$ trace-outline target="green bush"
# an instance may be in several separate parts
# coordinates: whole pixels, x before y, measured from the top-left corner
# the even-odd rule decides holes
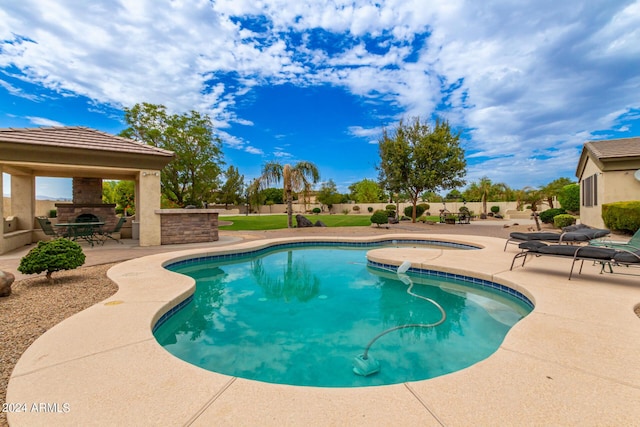
[[[564,186],[558,195],[558,200],[562,208],[563,208],[567,211],[579,213],[580,207],[580,188],[579,184],[569,184],[571,185]]]
[[[51,209],[49,212],[49,218],[56,218],[57,216],[57,210],[55,209]]]
[[[424,204],[420,204],[416,205],[416,218],[420,217],[424,213],[426,209],[425,210]],[[404,208],[404,215],[410,218],[412,217],[413,210],[413,206],[411,205]]]
[[[498,206],[491,206],[490,211],[495,214],[496,214],[500,211],[500,207]]]
[[[85,260],[85,256],[80,245],[75,242],[63,238],[59,238],[51,241],[40,241],[37,246],[31,249],[28,254],[21,259],[18,267],[18,271],[24,274],[38,274],[46,270],[46,276],[50,283],[53,283],[51,274],[58,271],[74,269],[84,264]]]
[[[617,202],[602,205],[602,217],[607,228],[612,230],[621,231],[632,234],[636,232],[640,227],[640,201],[624,201],[622,202]]]
[[[553,209],[548,209],[542,212],[540,212],[539,216],[540,220],[544,223],[550,224],[554,222],[553,220],[555,216],[562,214],[566,214],[567,212],[562,208],[551,208]]]
[[[317,214],[321,213],[321,209],[317,207],[315,208],[313,208],[312,212],[317,215]]]
[[[576,218],[574,216],[566,214],[559,214],[561,215],[556,215],[553,219],[554,226],[557,228],[563,228],[572,225],[576,222]]]
[[[394,204],[387,204],[385,208],[387,211],[392,210],[392,211],[396,211],[396,205]]]
[[[373,212],[374,208],[370,206],[368,207],[367,208],[368,212],[371,213]]]
[[[371,223],[380,226],[380,224],[387,224],[388,222],[389,215],[389,211],[383,210],[376,210],[371,217]]]

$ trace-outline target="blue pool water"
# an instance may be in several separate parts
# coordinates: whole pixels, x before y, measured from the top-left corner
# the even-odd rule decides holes
[[[196,279],[197,287],[192,299],[174,314],[158,324],[153,332],[159,343],[177,357],[208,370],[233,376],[273,383],[326,387],[357,387],[399,383],[431,378],[462,369],[484,359],[496,351],[511,327],[533,309],[527,302],[493,289],[448,277],[435,277],[412,273],[408,275],[414,293],[436,300],[446,311],[447,321],[434,328],[406,328],[387,334],[375,342],[368,353],[380,363],[379,373],[365,377],[353,374],[353,360],[377,334],[390,328],[411,323],[436,323],[441,316],[439,310],[429,302],[407,294],[407,278],[403,283],[397,274],[367,265],[366,252],[371,248],[301,246],[294,248],[278,248],[225,260],[213,259],[178,263],[168,268]]]

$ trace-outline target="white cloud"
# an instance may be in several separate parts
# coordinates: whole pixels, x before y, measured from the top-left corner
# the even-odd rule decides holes
[[[27,116],[26,118],[32,123],[39,126],[45,126],[56,127],[65,126],[64,124],[57,121],[45,118],[39,117]]]

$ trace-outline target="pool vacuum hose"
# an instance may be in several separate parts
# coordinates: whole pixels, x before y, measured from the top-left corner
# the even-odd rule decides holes
[[[353,363],[353,372],[358,375],[367,376],[374,374],[380,371],[380,363],[368,354],[371,347],[379,338],[391,332],[402,329],[418,327],[422,328],[435,327],[443,323],[446,319],[446,314],[443,308],[435,301],[429,298],[416,294],[412,292],[413,283],[405,273],[410,268],[411,264],[409,261],[404,261],[396,270],[400,280],[408,286],[407,293],[413,296],[427,301],[435,305],[441,313],[441,319],[435,323],[427,324],[407,324],[394,327],[386,330],[377,335],[369,342],[365,348],[364,353],[355,357]]]

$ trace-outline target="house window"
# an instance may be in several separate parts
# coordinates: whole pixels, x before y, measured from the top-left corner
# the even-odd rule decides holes
[[[598,205],[597,194],[597,173],[587,178],[582,181],[582,206],[589,207]]]

